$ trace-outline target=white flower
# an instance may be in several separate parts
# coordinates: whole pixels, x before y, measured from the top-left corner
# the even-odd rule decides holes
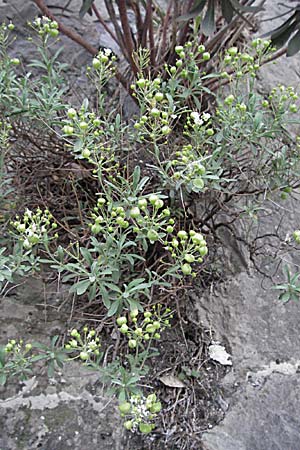
[[[25,215],[29,218],[33,217],[32,216],[32,211],[27,208],[26,208],[25,212],[24,216]]]
[[[211,118],[211,115],[208,113],[203,113],[202,115],[202,119],[206,122],[207,121]]]
[[[200,125],[202,125],[204,120],[200,119],[200,114],[197,112],[195,111],[190,114],[190,115],[192,119],[193,119],[195,124]]]
[[[112,50],[108,48],[105,48],[104,50],[104,54],[109,57],[112,53]]]

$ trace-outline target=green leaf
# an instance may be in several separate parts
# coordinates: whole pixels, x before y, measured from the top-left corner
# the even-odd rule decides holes
[[[76,295],[81,295],[85,293],[91,284],[89,279],[85,280],[83,280],[75,284],[70,288],[69,292],[71,293],[75,292],[78,294]]]
[[[41,360],[49,358],[48,357],[48,355],[44,354],[39,354],[41,355],[32,356],[34,357],[30,358],[31,363],[32,362],[36,362]]]
[[[141,312],[145,311],[144,310],[144,309],[140,303],[133,299],[127,299],[126,302],[128,305],[131,311],[132,310],[137,309]]]
[[[49,378],[53,378],[55,371],[54,363],[55,362],[51,361],[48,366],[47,373],[47,374]]]
[[[258,12],[264,9],[262,6],[247,6],[240,4],[238,0],[229,0],[233,7],[237,10],[245,12]]]
[[[92,265],[93,261],[92,255],[91,254],[88,249],[87,249],[83,247],[81,249],[80,247],[80,252],[83,257],[88,264],[91,265]]]
[[[275,38],[273,34],[271,37],[272,45],[279,47],[283,46],[289,39],[291,35],[295,30],[297,26],[297,24],[298,23],[294,22],[290,25],[279,34],[276,33],[276,34]]]
[[[87,12],[91,15],[92,15],[91,6],[93,4],[94,0],[83,0],[82,3],[81,10],[80,8],[79,15],[80,19],[82,19]]]
[[[141,173],[140,166],[135,166],[135,168],[133,174],[133,188],[135,189],[137,187],[140,180],[140,175]]]
[[[230,2],[231,1],[225,0],[221,0],[222,15],[223,15],[227,23],[230,23],[233,17],[234,13],[234,11]]]
[[[298,31],[289,42],[288,45],[287,52],[287,56],[290,56],[288,57],[295,55],[300,49],[300,30],[298,30]]]
[[[281,300],[285,302],[289,301],[290,299],[290,293],[288,292],[284,292],[286,293],[281,294],[279,298]]]
[[[4,373],[0,373],[0,385],[3,386],[4,386],[7,380],[6,374]]]
[[[108,308],[107,316],[110,317],[116,314],[120,307],[122,302],[119,300],[114,300],[111,304],[109,310]]]
[[[207,36],[209,36],[214,33],[215,29],[215,5],[214,0],[209,0],[207,10],[202,22],[202,27],[203,33]]]
[[[97,284],[95,283],[90,287],[89,291],[88,296],[89,301],[91,301],[95,299],[97,291]]]
[[[53,336],[51,340],[51,344],[52,348],[55,346],[58,341],[59,337],[59,335],[54,335],[56,336]]]
[[[179,21],[187,21],[191,19],[193,19],[197,16],[200,15],[204,8],[207,1],[208,0],[195,0],[194,4],[191,10],[187,13],[178,17],[176,20]]]

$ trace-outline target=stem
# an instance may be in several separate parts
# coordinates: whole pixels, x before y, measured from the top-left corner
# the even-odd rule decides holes
[[[129,25],[126,8],[126,0],[118,0],[117,3],[118,5],[120,18],[123,30],[125,44],[129,62],[134,73],[138,73],[138,69],[133,59],[133,55],[135,48],[135,47],[132,36],[132,31]]]
[[[118,46],[119,45],[124,56],[126,57],[126,46],[125,44],[123,35],[117,20],[115,11],[112,3],[111,0],[104,0],[105,2],[106,8],[109,14],[111,22],[113,23],[117,38],[118,42]]]
[[[154,69],[155,69],[155,53],[156,53],[155,49],[154,34],[153,26],[152,7],[152,0],[148,0],[148,4],[147,7],[149,10],[149,30],[148,28],[149,36],[150,56],[151,68]]]
[[[101,16],[95,4],[96,3],[92,3],[92,9],[94,12],[99,21],[106,31],[107,31],[117,44],[119,44],[116,36],[113,32],[108,26],[105,22],[103,18]]]

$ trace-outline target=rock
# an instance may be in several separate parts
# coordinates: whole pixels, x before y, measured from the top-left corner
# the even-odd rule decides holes
[[[124,450],[123,435],[123,426],[115,400],[103,394],[98,372],[87,371],[80,363],[69,362],[64,365],[63,373],[56,372],[54,379],[49,379],[44,371],[24,382],[18,383],[15,379],[0,389],[0,450],[33,450],[42,448],[44,450],[81,450],[85,449],[96,450]],[[31,279],[13,291],[15,296],[0,298],[0,345],[5,345],[8,339],[24,339],[24,342],[41,342],[49,345],[51,336],[63,333],[68,326],[69,311],[60,310],[59,319],[55,307],[58,293],[51,294],[51,289],[47,288],[48,296],[44,297],[44,285],[36,279]]]
[[[299,414],[300,402],[300,391],[299,378],[297,374],[290,376],[273,373],[261,389],[256,389],[248,384],[233,397],[231,407],[223,422],[209,432],[205,434],[203,443],[205,450],[293,450],[299,449],[300,431],[300,418]]]

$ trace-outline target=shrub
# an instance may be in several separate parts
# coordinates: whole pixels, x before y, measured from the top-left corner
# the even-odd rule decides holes
[[[12,26],[2,25],[0,34],[1,54],[0,76],[3,81],[0,102],[3,128],[2,133],[7,161],[26,162],[26,153],[15,158],[16,144],[8,150],[9,134],[20,139],[20,128],[28,136],[37,129],[52,143],[59,141],[62,161],[70,160],[88,174],[88,182],[74,186],[77,209],[71,208],[67,213],[56,198],[52,208],[42,208],[40,203],[24,210],[10,221],[10,233],[6,240],[7,248],[1,252],[0,283],[12,282],[14,273],[23,275],[50,265],[70,287],[70,292],[96,303],[116,322],[119,331],[128,341],[128,364],[118,360],[112,362],[105,371],[101,367],[101,350],[88,329],[71,331],[71,338],[66,348],[55,351],[35,345],[44,355],[31,356],[31,348],[10,342],[1,361],[2,383],[10,372],[23,375],[28,372],[27,364],[43,359],[51,362],[51,369],[62,364],[68,353],[77,353],[75,357],[104,374],[121,400],[120,410],[127,418],[125,427],[147,432],[152,430],[152,421],[161,408],[155,396],[144,396],[136,386],[145,372],[145,361],[152,355],[150,345],[153,340],[160,339],[160,331],[169,325],[170,310],[161,310],[160,299],[177,286],[182,286],[186,277],[200,277],[221,220],[229,225],[249,211],[249,203],[254,206],[277,192],[287,193],[298,186],[298,145],[293,142],[285,127],[298,110],[297,95],[291,87],[277,86],[267,98],[255,93],[255,82],[260,65],[270,54],[270,42],[255,40],[250,48],[242,51],[233,46],[224,53],[220,73],[208,75],[198,69],[211,56],[205,47],[192,40],[175,47],[176,59],[153,76],[150,71],[151,55],[147,49],[141,49],[132,55],[138,69],[131,90],[139,105],[140,113],[126,124],[122,119],[121,111],[107,108],[106,86],[115,73],[115,60],[107,50],[101,50],[93,60],[87,74],[96,87],[98,108],[92,108],[88,100],[84,98],[80,107],[67,104],[66,83],[62,78],[64,67],[58,60],[60,52],[52,54],[49,48],[57,38],[57,22],[42,17],[31,25],[37,37],[32,40],[41,58],[30,62],[30,67],[40,69],[34,76],[20,70],[21,61],[10,58],[7,48]],[[227,86],[225,95],[220,90],[214,95],[203,82]],[[191,209],[197,202],[202,208],[201,217],[193,216]],[[146,404],[145,415],[139,418],[136,413],[139,403]],[[46,161],[56,157],[55,151],[46,151],[42,155]]]

